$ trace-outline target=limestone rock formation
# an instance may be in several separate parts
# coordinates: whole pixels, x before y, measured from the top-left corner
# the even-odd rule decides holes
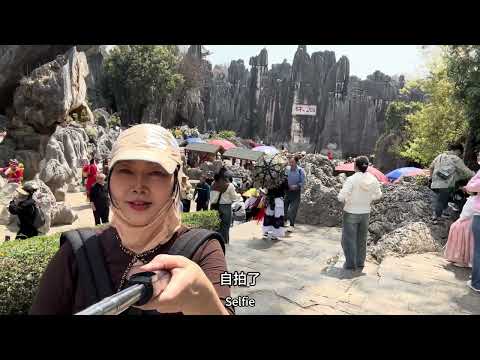
[[[248,95],[247,82],[249,72],[248,72],[242,59],[237,61],[232,61],[228,69],[228,74],[226,78],[223,73],[218,73],[214,76],[210,93],[208,130],[232,129],[239,134],[244,135],[244,129],[247,124],[248,114],[249,109],[248,104],[249,99]]]
[[[404,256],[409,254],[441,251],[442,247],[434,238],[428,225],[423,222],[411,222],[385,235],[379,240],[377,244],[368,247],[368,253],[372,258],[378,262],[380,262],[388,255]]]
[[[104,159],[109,158],[113,146],[121,131],[111,128],[110,129],[106,129],[102,135],[97,138],[96,143],[96,147],[95,154],[96,158],[100,159]]]
[[[428,187],[411,184],[404,184],[400,183],[395,185],[384,185],[382,189],[383,197],[377,202],[372,205],[372,210],[370,216],[370,224],[369,229],[372,241],[377,242],[383,235],[392,231],[406,223],[428,219],[431,215],[432,211],[432,203],[434,198],[434,194]]]
[[[86,87],[85,78],[88,74],[88,67],[84,53],[78,52],[72,47],[66,54],[57,56],[56,59],[37,68],[21,80],[13,96],[13,107],[10,111],[7,136],[0,146],[0,163],[14,156],[25,164],[25,180],[32,179],[44,169],[50,159],[56,158],[62,165],[69,164],[70,168],[77,166],[79,153],[82,147],[79,141],[67,135],[59,134],[52,137],[58,124],[64,124],[71,113],[80,113],[89,121],[93,121],[93,116],[86,102]],[[60,150],[65,153],[63,157],[58,155]]]
[[[8,208],[10,201],[14,198],[16,194],[16,190],[19,185],[15,183],[8,183],[4,179],[0,177],[0,225],[8,225],[14,222],[17,217],[9,213]]]
[[[223,165],[222,161],[216,160],[212,162],[203,162],[199,167],[203,174],[209,177],[213,178],[214,175],[219,172],[219,171]]]
[[[53,133],[57,124],[64,123],[70,113],[86,109],[89,118],[93,123],[93,116],[86,102],[86,87],[85,78],[89,72],[85,54],[72,48],[64,55],[59,56],[53,61],[36,68],[29,76],[22,79],[19,87],[15,90],[14,99],[14,108],[19,121],[34,128],[37,133],[44,134],[49,134]]]
[[[64,194],[70,187],[77,187],[81,179],[76,169],[81,165],[81,161],[89,158],[87,146],[88,138],[84,129],[75,127],[65,127],[59,126],[51,137],[46,147],[45,155],[44,159],[40,162],[40,166],[39,178],[47,184],[55,195],[58,201],[64,201]]]
[[[186,174],[190,180],[200,180],[201,177],[204,173],[205,172],[198,168],[189,168],[186,170]]]
[[[94,115],[96,120],[97,125],[98,125],[104,128],[108,128],[109,127],[109,123],[110,115],[106,110],[102,109],[95,109],[93,112]]]
[[[300,205],[297,216],[298,223],[326,226],[339,226],[342,220],[343,206],[337,199],[338,194],[345,176],[341,176],[334,177],[334,167],[327,157],[317,154],[307,154],[305,158],[301,160],[300,165],[304,168],[306,176],[305,190],[302,192]]]
[[[265,50],[250,60],[251,72],[246,71],[242,60],[232,62],[228,70],[228,78],[218,68],[213,78],[209,107],[209,127],[214,128],[226,128],[234,130],[244,137],[261,137],[269,143],[280,143],[289,142],[289,150],[303,150],[320,152],[333,144],[338,157],[359,154],[373,154],[378,137],[384,132],[385,113],[389,103],[397,97],[401,83],[378,71],[362,80],[350,75],[350,61],[344,56],[337,61],[332,51],[316,52],[309,56],[306,46],[299,46],[291,66],[285,61],[281,64],[274,64],[268,71],[268,55]],[[292,116],[293,103],[315,105],[317,109],[315,116],[298,115]]]
[[[78,218],[78,215],[70,208],[62,202],[59,203],[58,202],[55,211],[53,215],[52,226],[67,225],[73,224]]]
[[[27,74],[36,67],[55,59],[57,55],[62,54],[74,45],[0,45],[0,72],[3,76],[0,76],[0,113],[5,113],[6,108],[12,105],[14,91],[22,77]]]
[[[61,202],[65,201],[66,194],[68,190],[68,185],[65,183],[64,185],[54,191],[54,196],[57,202]]]
[[[85,53],[89,69],[89,73],[86,79],[87,89],[87,93],[89,101],[92,105],[94,109],[108,105],[106,101],[103,97],[100,89],[101,87],[101,82],[103,74],[103,62],[110,52],[115,46],[113,45],[77,45],[77,50]]]
[[[251,171],[244,168],[244,167],[236,165],[226,165],[225,167],[230,174],[234,177],[241,178],[247,180],[247,179],[251,179],[252,175]]]
[[[382,135],[378,140],[376,145],[375,156],[375,164],[378,169],[385,172],[393,170],[398,168],[407,166],[408,162],[407,160],[398,157],[392,150],[403,142],[403,137],[399,134],[393,132],[386,134]]]

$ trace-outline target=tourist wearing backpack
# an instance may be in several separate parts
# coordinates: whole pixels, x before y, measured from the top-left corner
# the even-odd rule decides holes
[[[40,215],[34,199],[33,200],[33,195],[37,189],[32,184],[26,184],[22,187],[17,188],[16,192],[18,193],[17,197],[10,202],[8,210],[12,214],[18,216],[20,223],[20,228],[15,239],[24,239],[36,236],[38,236],[38,228],[43,225],[38,223]]]
[[[448,151],[437,156],[430,165],[431,181],[431,189],[438,194],[435,201],[432,219],[434,222],[442,215],[443,211],[447,208],[450,195],[454,190],[455,185],[457,181],[465,179],[470,179],[476,174],[466,166],[461,158],[464,150],[462,144],[456,144],[450,146]]]
[[[30,310],[30,314],[74,314],[126,288],[130,277],[138,272],[154,272],[153,285],[153,296],[148,303],[140,308],[132,307],[127,310],[127,314],[158,315],[162,313],[193,314],[234,314],[234,309],[226,302],[230,294],[229,286],[220,284],[221,274],[227,271],[223,239],[218,233],[203,229],[190,229],[181,224],[180,200],[181,180],[180,168],[182,164],[179,148],[176,141],[168,130],[156,124],[139,124],[122,132],[113,146],[110,167],[109,189],[112,215],[111,223],[102,228],[76,230],[63,233],[60,239],[61,246],[50,262],[41,279],[37,294]]]

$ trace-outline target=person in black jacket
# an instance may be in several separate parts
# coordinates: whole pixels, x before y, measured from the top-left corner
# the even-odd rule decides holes
[[[109,206],[108,187],[105,181],[106,176],[102,172],[96,176],[96,182],[91,189],[90,200],[95,220],[96,225],[108,223],[109,221]]]
[[[203,210],[208,210],[209,203],[210,199],[210,187],[206,182],[206,177],[202,175],[199,184],[198,183],[194,192],[194,198],[196,202],[196,210],[197,212]]]
[[[32,237],[38,236],[38,230],[34,227],[33,223],[36,213],[36,204],[32,194],[37,190],[32,184],[26,184],[25,186],[17,188],[18,196],[10,202],[8,210],[12,214],[18,216],[20,223],[20,229],[16,236],[16,239],[26,239]]]

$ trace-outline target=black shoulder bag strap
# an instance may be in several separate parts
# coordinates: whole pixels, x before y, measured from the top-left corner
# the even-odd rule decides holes
[[[95,230],[88,228],[73,230],[63,233],[60,239],[60,246],[66,241],[69,241],[72,247],[78,265],[79,283],[85,290],[87,307],[113,294],[113,286],[107,269],[102,251],[100,247],[99,239],[96,234]]]
[[[225,191],[219,192],[219,196],[217,201],[216,203],[211,205],[211,209],[218,210],[219,204],[220,206],[220,201],[222,196],[226,191],[228,188],[228,187],[227,185],[227,189],[223,190]]]
[[[223,238],[220,233],[209,230],[203,229],[191,229],[178,237],[168,252],[169,255],[181,255],[191,259],[200,247],[202,245],[207,241],[213,239],[218,240],[221,245],[222,249],[225,255],[225,244]]]

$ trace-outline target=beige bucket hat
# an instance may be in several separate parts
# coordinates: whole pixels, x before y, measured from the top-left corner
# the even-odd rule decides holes
[[[154,162],[162,166],[167,173],[173,174],[178,166],[181,166],[182,162],[179,146],[170,131],[159,125],[155,124],[138,124],[122,132],[113,146],[111,155],[110,168],[113,168],[117,162],[125,160],[140,160]]]

